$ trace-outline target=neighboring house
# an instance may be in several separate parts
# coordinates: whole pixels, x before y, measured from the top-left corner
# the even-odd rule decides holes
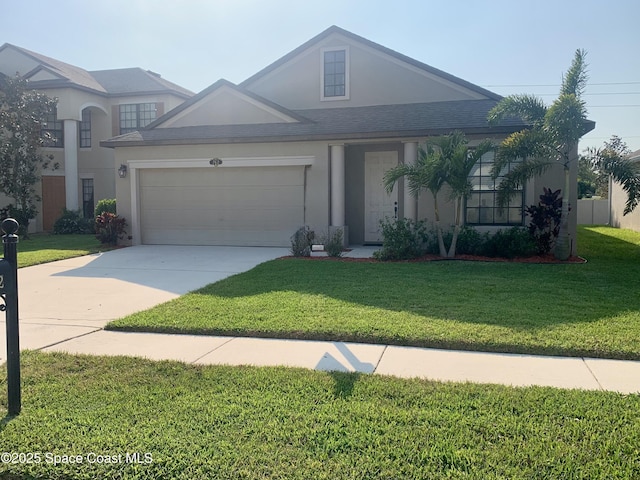
[[[399,163],[416,161],[418,146],[428,138],[461,129],[473,143],[489,137],[499,141],[509,134],[526,126],[517,118],[489,128],[486,113],[502,98],[498,95],[337,27],[333,26],[239,84],[220,80],[142,130],[107,140],[101,144],[115,149],[116,163],[127,167],[128,177],[116,181],[118,211],[129,221],[133,244],[191,244],[289,246],[291,235],[304,224],[320,233],[341,228],[350,244],[379,243],[381,239],[379,221],[386,216],[433,220],[432,198],[427,192],[416,201],[400,183],[390,195],[382,187],[383,172]],[[499,211],[495,203],[495,183],[490,176],[492,156],[488,154],[473,172],[474,191],[465,204],[465,223],[491,229],[524,224],[523,206],[536,202],[544,186],[561,189],[564,178],[561,167],[530,183],[514,199],[507,209]],[[443,191],[441,213],[445,220],[452,219],[453,210]],[[575,233],[575,217],[571,229]]]
[[[622,188],[620,184],[613,181],[610,185],[610,225],[615,227],[631,229],[636,231],[640,231],[640,206],[630,213],[624,216],[624,210],[627,199],[627,194]],[[629,161],[640,163],[640,149],[629,155]]]
[[[27,79],[30,87],[58,99],[57,113],[48,119],[46,129],[56,138],[43,152],[55,156],[50,165],[59,164],[57,169],[50,168],[42,172],[42,180],[37,189],[42,198],[38,216],[32,224],[36,231],[49,231],[65,207],[70,210],[81,210],[85,216],[91,217],[96,201],[105,198],[115,198],[115,180],[117,176],[114,160],[113,150],[100,147],[100,141],[141,128],[191,97],[194,93],[161,78],[158,74],[138,68],[95,71],[91,72],[10,44],[6,43],[0,47],[0,74],[9,77],[18,74]],[[0,208],[11,202],[0,194]]]

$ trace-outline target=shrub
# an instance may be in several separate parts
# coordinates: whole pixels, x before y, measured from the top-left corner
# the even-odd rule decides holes
[[[551,189],[544,187],[544,192],[540,197],[540,202],[536,205],[532,205],[526,208],[526,214],[532,219],[528,226],[528,231],[535,241],[538,254],[545,254],[550,252],[554,245],[559,233],[562,208],[562,197],[560,196],[561,190],[552,191]]]
[[[0,221],[6,218],[13,218],[18,222],[19,226],[17,234],[19,237],[28,238],[28,227],[31,219],[32,219],[36,216],[37,212],[35,208],[26,208],[28,209],[17,208],[12,204],[10,204],[0,210]]]
[[[106,211],[96,218],[95,225],[96,238],[103,244],[116,245],[118,240],[122,238],[126,233],[125,228],[127,224],[124,218],[121,218],[114,214]]]
[[[93,223],[91,219],[87,219],[82,217],[79,211],[76,211],[64,209],[62,216],[57,219],[54,224],[53,229],[53,234],[84,234],[93,233]]]
[[[338,258],[342,256],[343,250],[343,233],[341,229],[336,229],[333,233],[328,235],[324,242],[324,248],[328,256]]]
[[[380,221],[382,230],[383,242],[382,249],[374,253],[374,257],[379,260],[405,260],[420,257],[425,253],[429,237],[426,227],[423,221],[414,221],[410,219],[385,219]]]
[[[307,226],[302,226],[291,236],[291,252],[294,257],[309,257],[311,254],[311,246],[315,238],[315,233]]]
[[[117,214],[116,207],[116,199],[102,199],[97,202],[94,212],[94,216],[95,218],[99,217],[102,213],[109,212],[107,213]]]
[[[512,227],[511,229],[499,230],[492,235],[487,235],[483,245],[479,254],[490,257],[504,257],[508,258],[523,257],[528,257],[534,255],[537,251],[536,243],[527,230],[521,227]]]

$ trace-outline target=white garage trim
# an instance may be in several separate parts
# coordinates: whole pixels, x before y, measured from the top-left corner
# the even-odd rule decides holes
[[[222,161],[216,166],[212,164],[213,158],[189,159],[140,160],[132,160],[128,161],[131,192],[131,209],[132,243],[136,245],[142,243],[141,219],[140,214],[140,176],[137,170],[154,169],[178,169],[205,168],[209,169],[231,167],[280,167],[301,166],[305,167],[314,164],[315,156],[297,156],[295,157],[241,157],[225,158],[213,157]]]

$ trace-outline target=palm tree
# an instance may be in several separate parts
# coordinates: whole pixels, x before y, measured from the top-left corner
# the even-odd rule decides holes
[[[402,164],[386,172],[384,178],[385,187],[389,193],[400,178],[405,177],[406,187],[413,196],[417,197],[421,191],[428,190],[434,197],[434,216],[438,240],[439,250],[441,257],[455,257],[457,240],[462,222],[462,206],[465,198],[470,194],[472,187],[469,178],[472,169],[482,155],[494,149],[492,142],[488,140],[483,141],[474,149],[470,149],[464,133],[457,131],[445,136],[435,137],[419,148],[416,164]],[[449,186],[450,192],[449,198],[454,202],[455,219],[454,224],[454,233],[448,251],[444,244],[443,235],[438,204],[438,195],[445,183]]]
[[[575,53],[570,69],[563,78],[559,96],[550,107],[545,106],[541,99],[531,95],[513,95],[504,98],[488,113],[489,124],[495,124],[507,116],[519,117],[530,124],[530,128],[511,134],[502,143],[497,151],[492,174],[496,179],[510,162],[515,162],[498,187],[497,202],[499,207],[504,207],[516,190],[530,179],[540,175],[553,166],[560,164],[564,170],[564,184],[561,223],[555,250],[555,256],[560,259],[566,259],[572,254],[568,226],[571,163],[578,161],[577,146],[579,139],[588,131],[585,102],[580,98],[586,85],[587,78],[585,58],[586,51],[578,49]]]
[[[633,162],[628,159],[631,152],[625,142],[614,134],[609,141],[604,143],[604,148],[590,148],[586,150],[586,154],[581,158],[586,161],[593,171],[597,172],[599,177],[604,177],[609,176],[621,184],[623,189],[627,194],[627,200],[623,214],[626,215],[634,210],[640,203],[640,162]]]

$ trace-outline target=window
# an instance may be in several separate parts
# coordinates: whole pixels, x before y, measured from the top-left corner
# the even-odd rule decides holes
[[[83,207],[83,214],[84,218],[93,218],[94,214],[94,190],[93,179],[82,179],[82,185]]]
[[[57,112],[55,111],[46,117],[41,130],[43,135],[47,134],[51,137],[45,140],[44,146],[49,147],[60,148],[64,148],[64,135],[63,122],[57,119]]]
[[[469,178],[472,184],[473,190],[467,199],[466,206],[466,223],[470,225],[523,225],[524,190],[520,188],[511,198],[507,206],[500,210],[496,202],[497,188],[505,175],[510,169],[512,164],[507,165],[498,178],[494,180],[491,176],[491,172],[495,153],[491,152],[484,155],[475,166]]]
[[[322,95],[323,99],[345,99],[348,95],[348,53],[346,49],[341,49],[337,50],[329,50],[323,51],[323,69],[322,73],[323,77],[322,82],[323,87]]]
[[[143,103],[141,104],[124,104],[119,106],[119,116],[120,134],[128,133],[134,131],[140,130],[152,122],[156,119],[156,103]]]
[[[79,125],[79,144],[80,148],[91,148],[91,111],[87,108],[82,111],[82,117],[81,121]]]

